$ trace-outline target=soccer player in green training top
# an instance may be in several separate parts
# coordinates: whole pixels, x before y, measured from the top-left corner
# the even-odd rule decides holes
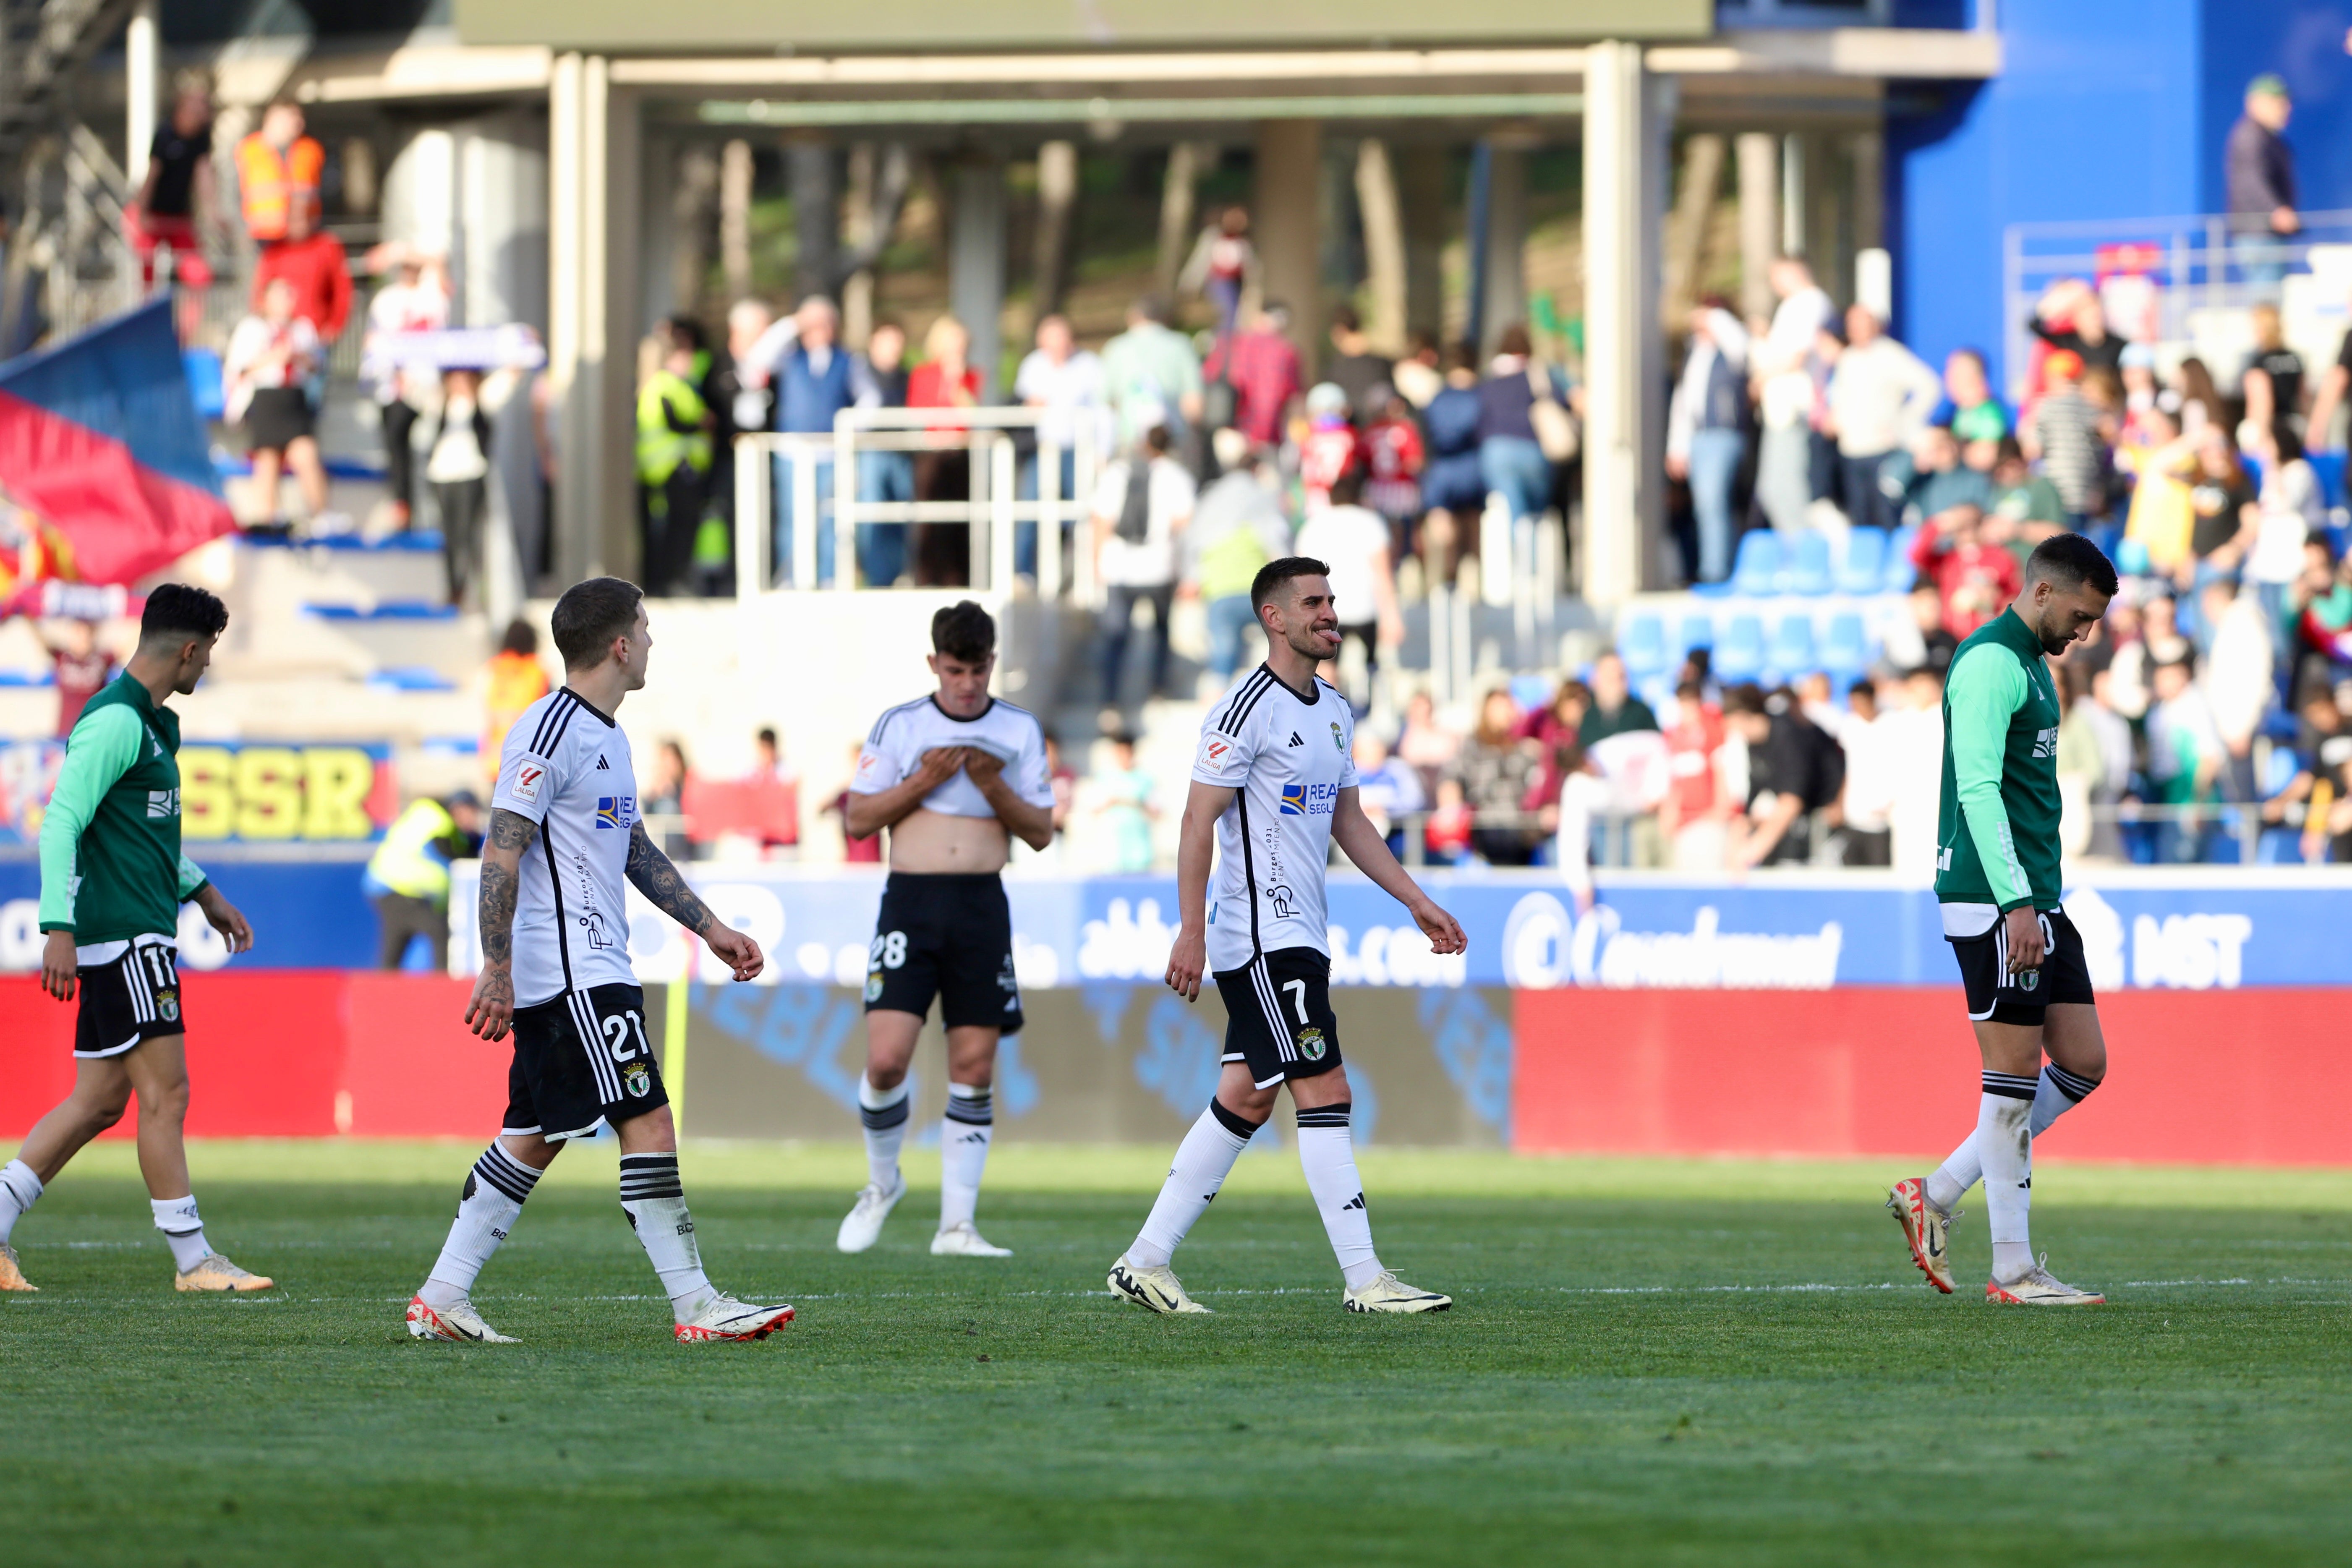
[[[8,1242],[14,1225],[81,1146],[120,1120],[134,1089],[140,1101],[136,1146],[156,1226],[171,1247],[182,1291],[256,1291],[273,1285],[210,1250],[191,1190],[182,1132],[189,1092],[184,1048],[184,1003],[175,968],[180,905],[193,900],[235,953],[253,945],[248,922],[181,852],[179,725],[164,700],[194,690],[228,618],[222,600],[198,587],[167,583],[148,595],[139,645],[123,675],[89,701],[75,727],[40,833],[40,929],[47,934],[42,966],[43,987],[62,1002],[80,997],[74,1047],[78,1073],[72,1091],[35,1126],[0,1175],[0,1290],[30,1290]]]
[[[2105,1297],[2058,1281],[2030,1249],[2032,1140],[2102,1081],[2107,1060],[2081,939],[2061,907],[2061,802],[2055,759],[2063,710],[2046,655],[2062,654],[2099,623],[2118,584],[2113,565],[2082,535],[2060,534],[2040,544],[2027,562],[2021,592],[2000,616],[1974,633],[1957,649],[1946,687],[1937,889],[1945,931],[1958,960],[1983,1064],[1978,1129],[1932,1175],[1898,1182],[1887,1198],[1918,1266],[1938,1291],[1954,1289],[1946,1246],[1957,1200],[1981,1176],[1985,1182],[1993,1254],[1988,1301],[2062,1306],[2102,1304]]]

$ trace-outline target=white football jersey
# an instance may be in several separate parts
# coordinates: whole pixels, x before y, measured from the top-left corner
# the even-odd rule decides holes
[[[1199,783],[1234,787],[1237,794],[1217,823],[1217,864],[1209,891],[1207,956],[1212,972],[1237,971],[1261,953],[1302,947],[1328,953],[1326,877],[1332,815],[1339,791],[1359,784],[1352,758],[1353,711],[1339,692],[1320,679],[1303,696],[1260,665],[1213,707],[1202,730],[1192,776]]]
[[[516,1005],[529,1006],[604,984],[637,984],[630,959],[625,866],[638,805],[629,742],[613,721],[565,687],[530,705],[507,733],[492,806],[537,822],[541,831],[521,856],[512,945]]]
[[[982,713],[971,719],[958,719],[941,709],[934,697],[926,697],[886,710],[870,731],[848,788],[854,793],[873,795],[887,792],[919,770],[924,753],[936,749],[971,746],[1003,759],[1003,776],[1018,795],[1031,805],[1050,807],[1054,803],[1041,724],[1027,710],[993,699]],[[967,773],[961,770],[924,796],[922,807],[945,815],[992,818],[996,812]]]

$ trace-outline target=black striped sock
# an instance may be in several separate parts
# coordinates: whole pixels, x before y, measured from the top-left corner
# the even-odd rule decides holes
[[[2038,1075],[2022,1076],[1986,1070],[1982,1074],[1982,1090],[1984,1094],[2031,1101],[2035,1098],[2039,1081]]]
[[[682,1198],[683,1193],[676,1153],[624,1154],[620,1162],[620,1197],[623,1202]]]
[[[1301,1130],[1322,1128],[1346,1130],[1349,1127],[1352,1105],[1349,1100],[1310,1109],[1301,1109],[1297,1113],[1296,1126]]]
[[[982,1126],[992,1125],[992,1093],[987,1089],[971,1090],[963,1086],[951,1085],[945,1110],[945,1118],[948,1121]]]
[[[2100,1080],[2074,1074],[2052,1062],[2044,1064],[2043,1071],[2056,1088],[2072,1102],[2078,1103],[2085,1098],[2097,1087]]]
[[[863,1124],[869,1131],[883,1131],[904,1125],[910,1114],[910,1096],[903,1094],[891,1104],[877,1109],[860,1105],[860,1114]]]
[[[520,1205],[527,1200],[541,1173],[516,1161],[499,1143],[492,1142],[473,1167],[465,1196],[471,1196],[475,1182],[492,1187]]]
[[[1220,1125],[1234,1136],[1246,1142],[1264,1123],[1249,1121],[1223,1105],[1221,1101],[1213,1099],[1210,1108]]]

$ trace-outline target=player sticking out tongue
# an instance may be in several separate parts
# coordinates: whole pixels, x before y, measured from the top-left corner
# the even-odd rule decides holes
[[[1330,996],[1324,869],[1332,841],[1381,888],[1402,903],[1439,954],[1465,951],[1463,929],[1412,880],[1360,808],[1352,754],[1353,711],[1316,669],[1339,652],[1340,616],[1323,563],[1301,556],[1270,562],[1253,583],[1252,602],[1269,643],[1268,659],[1213,706],[1202,730],[1181,826],[1179,858],[1180,924],[1165,982],[1189,1002],[1197,998],[1204,972],[1213,974],[1229,1018],[1217,1093],[1180,1146],[1161,1193],[1136,1240],[1110,1270],[1113,1293],[1158,1313],[1200,1313],[1171,1268],[1173,1252],[1206,1208],[1286,1084],[1296,1109],[1299,1161],[1344,1278],[1343,1307],[1351,1311],[1408,1313],[1447,1310],[1450,1298],[1404,1285],[1378,1260],[1352,1151],[1349,1094]]]

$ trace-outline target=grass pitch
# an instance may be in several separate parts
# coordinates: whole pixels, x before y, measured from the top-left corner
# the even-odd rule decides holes
[[[688,1146],[684,1171],[713,1279],[742,1297],[794,1300],[802,1320],[764,1345],[681,1347],[615,1203],[611,1145],[565,1154],[476,1295],[513,1348],[411,1343],[400,1310],[439,1247],[470,1146],[199,1145],[192,1162],[215,1244],[282,1285],[260,1299],[179,1298],[125,1147],[89,1152],[16,1233],[38,1295],[0,1299],[0,1560],[12,1563],[2292,1563],[2344,1562],[2352,1510],[2352,1174],[2131,1171],[2040,1163],[2035,1235],[2063,1277],[2107,1288],[2105,1310],[2027,1312],[1928,1292],[1878,1204],[1886,1182],[1917,1165],[1561,1161],[1369,1152],[1362,1162],[1383,1261],[1459,1303],[1441,1317],[1370,1321],[1340,1312],[1336,1272],[1290,1157],[1248,1156],[1178,1261],[1214,1318],[1153,1320],[1103,1295],[1103,1272],[1131,1235],[1164,1168],[1160,1151],[999,1150],[981,1219],[1012,1260],[932,1260],[933,1162],[872,1254],[845,1259],[830,1242],[863,1167],[854,1150]],[[1985,1271],[1980,1207],[1956,1240],[1964,1291]]]

